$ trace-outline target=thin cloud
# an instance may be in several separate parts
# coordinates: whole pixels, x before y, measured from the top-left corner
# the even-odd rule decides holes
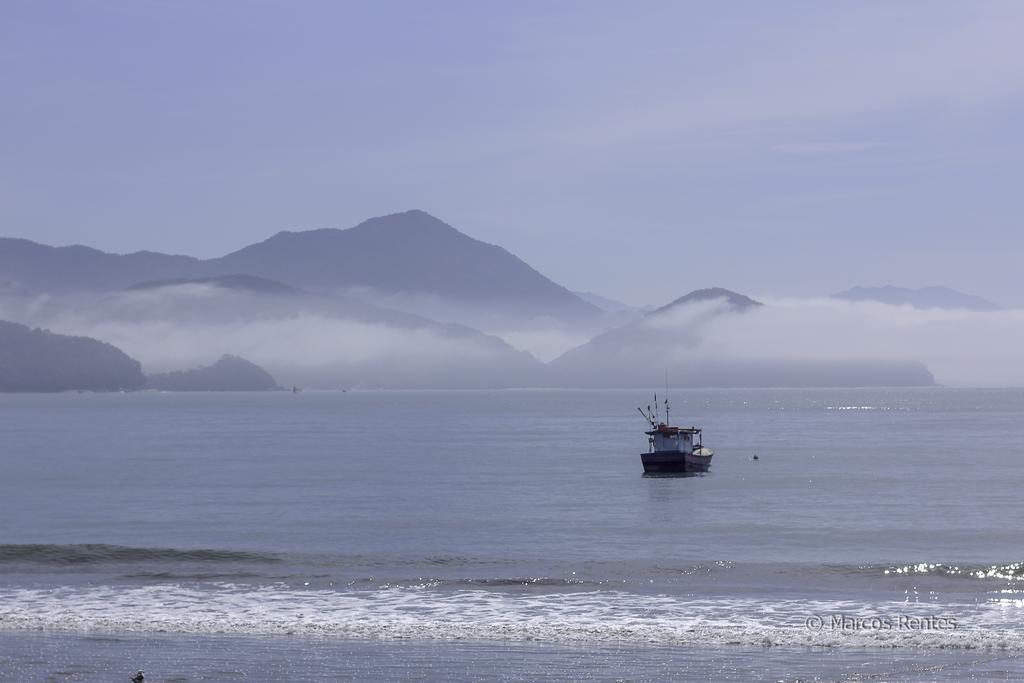
[[[862,141],[820,141],[818,142],[796,142],[777,145],[773,147],[774,151],[784,154],[798,156],[815,156],[853,153],[862,152],[880,147],[882,143]]]

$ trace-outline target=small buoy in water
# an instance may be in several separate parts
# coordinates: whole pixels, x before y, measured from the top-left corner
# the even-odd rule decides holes
[[[756,461],[760,459],[759,458],[757,454],[754,454],[752,458],[752,460]]]
[[[131,679],[132,683],[144,683],[145,678],[143,670],[138,670],[135,675]]]

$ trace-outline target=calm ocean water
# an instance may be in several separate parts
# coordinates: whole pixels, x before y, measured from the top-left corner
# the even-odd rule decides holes
[[[390,392],[225,394],[0,395],[0,680],[116,680],[141,667],[151,680],[282,680],[486,678],[725,678],[881,676],[903,680],[1024,675],[1024,390],[925,389],[672,391],[674,421],[701,426],[716,455],[710,474],[683,478],[644,478],[638,454],[647,444],[635,406],[651,402],[647,391]]]

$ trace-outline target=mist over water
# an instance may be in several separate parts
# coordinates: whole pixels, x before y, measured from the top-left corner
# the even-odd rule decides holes
[[[538,381],[531,373],[540,363],[496,338],[462,326],[440,324],[422,317],[370,307],[349,299],[319,294],[269,295],[202,284],[184,284],[143,290],[59,297],[48,295],[0,302],[0,316],[65,334],[90,336],[113,344],[141,362],[146,372],[162,372],[209,364],[225,353],[239,355],[264,367],[285,384],[299,383],[306,387],[340,388],[358,385],[412,387],[502,386],[518,375],[532,385]]]
[[[918,361],[925,364],[939,383],[954,386],[1024,386],[1024,309],[985,312],[933,309],[928,310],[866,302],[847,302],[828,298],[806,299],[781,299],[762,296],[765,306],[746,310],[740,315],[714,315],[723,309],[723,303],[693,304],[644,321],[644,326],[652,330],[668,330],[692,342],[676,347],[677,358],[738,361],[756,359],[837,361],[853,359],[867,359],[883,361]]]
[[[107,294],[0,296],[0,317],[58,332],[95,337],[120,348],[141,362],[148,373],[204,366],[226,353],[239,355],[266,368],[286,385],[296,381],[311,387],[390,386],[574,386],[574,379],[545,371],[543,365],[624,323],[624,313],[582,323],[517,317],[492,311],[486,317],[463,314],[481,324],[485,335],[463,325],[439,324],[419,315],[366,306],[359,300],[321,295],[303,298],[238,291],[200,283]],[[639,371],[631,382],[632,367],[637,364],[699,369],[702,365],[828,363],[833,362],[923,363],[938,383],[952,386],[1024,386],[1024,310],[980,312],[818,299],[763,298],[766,305],[738,312],[723,301],[694,302],[644,316],[629,313],[614,346],[605,342],[582,369],[600,385],[601,373],[619,367],[619,377],[607,380],[614,386],[655,380]]]

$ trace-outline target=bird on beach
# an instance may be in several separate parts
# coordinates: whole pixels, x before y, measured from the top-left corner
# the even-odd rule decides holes
[[[144,683],[145,679],[144,673],[142,670],[138,670],[131,678],[132,683]]]

